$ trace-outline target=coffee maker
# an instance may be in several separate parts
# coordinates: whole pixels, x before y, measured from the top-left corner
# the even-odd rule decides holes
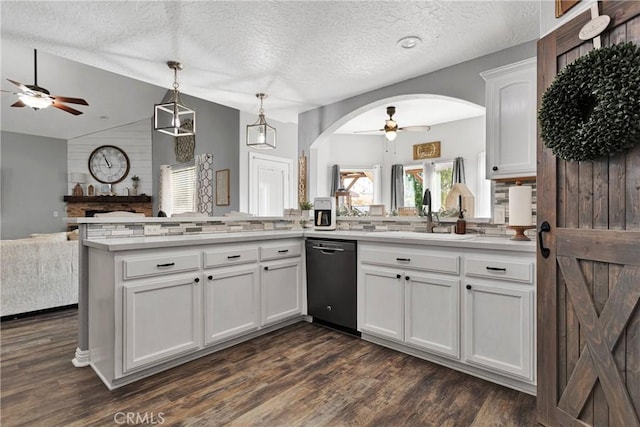
[[[314,200],[314,228],[320,230],[336,230],[336,201],[334,197],[316,197]]]

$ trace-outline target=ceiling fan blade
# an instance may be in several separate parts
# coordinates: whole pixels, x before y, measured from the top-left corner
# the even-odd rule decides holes
[[[10,79],[6,79],[12,84],[20,89],[25,92],[30,92],[30,89],[25,85],[19,82]]]
[[[24,107],[27,105],[25,104],[20,100],[16,101],[13,105],[12,103],[11,107]]]
[[[69,103],[84,105],[90,105],[83,99],[79,98],[75,98],[56,96],[52,96],[52,97],[55,101]]]
[[[371,130],[355,131],[352,133],[375,133],[382,132],[385,130],[383,129],[377,129],[375,130]]]
[[[75,115],[77,115],[84,114],[80,111],[65,105],[59,102],[54,101],[52,105],[54,107]]]
[[[402,127],[398,129],[399,131],[418,132],[427,132],[429,131],[431,127],[427,125],[423,125],[419,126],[410,126]]]

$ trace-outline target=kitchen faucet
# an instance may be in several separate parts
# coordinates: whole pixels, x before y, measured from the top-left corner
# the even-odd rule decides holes
[[[426,214],[427,222],[427,233],[433,233],[433,229],[439,224],[439,219],[437,213],[432,213],[432,206],[431,193],[429,189],[427,188],[424,193],[422,203],[423,207],[428,206]],[[436,217],[436,224],[433,223],[433,215],[437,216]]]

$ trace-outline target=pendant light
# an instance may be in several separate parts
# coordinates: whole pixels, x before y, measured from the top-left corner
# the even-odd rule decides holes
[[[168,61],[167,66],[174,71],[173,93],[170,101],[166,103],[156,104],[154,110],[154,129],[158,131],[175,137],[182,136],[196,135],[196,115],[195,111],[185,106],[181,101],[178,89],[179,85],[177,81],[177,71],[183,69],[183,65],[176,61]]]
[[[263,100],[268,96],[263,93],[259,93],[255,96],[260,99],[260,106],[258,119],[254,124],[246,126],[246,145],[250,147],[261,149],[272,149],[276,148],[276,129],[268,124],[266,121],[263,108]]]

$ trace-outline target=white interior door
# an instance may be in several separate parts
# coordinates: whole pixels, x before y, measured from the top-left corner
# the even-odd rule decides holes
[[[249,154],[249,212],[258,216],[282,216],[284,208],[289,208],[291,199],[290,193],[291,187],[290,179],[293,167],[293,163],[291,159],[284,158],[266,155],[253,152]]]

